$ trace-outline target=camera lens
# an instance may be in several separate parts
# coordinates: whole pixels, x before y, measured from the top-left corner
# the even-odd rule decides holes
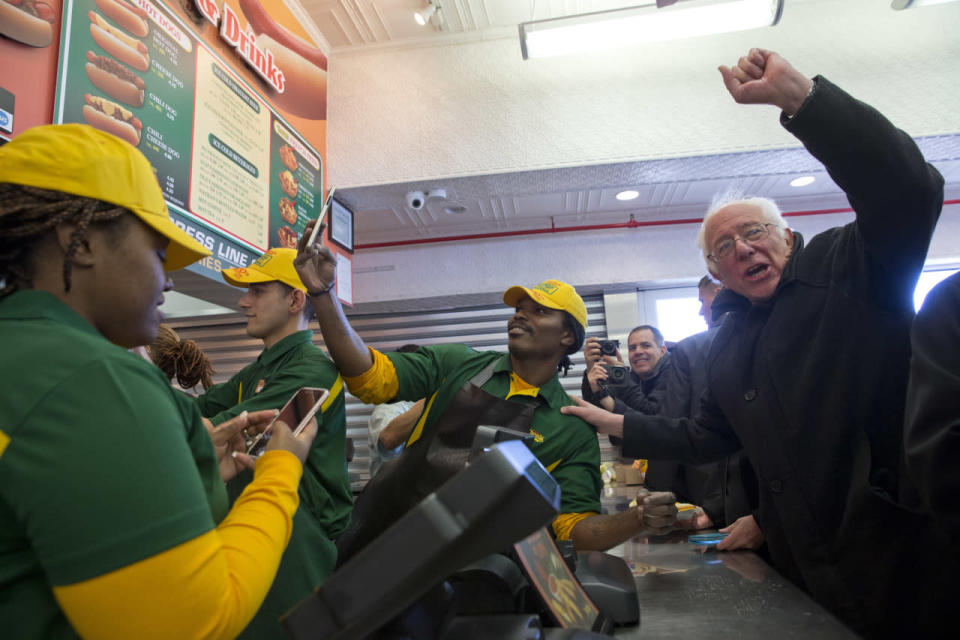
[[[601,343],[601,354],[606,356],[607,355],[612,356],[616,355],[617,348],[618,344],[617,341],[611,340],[606,340]]]

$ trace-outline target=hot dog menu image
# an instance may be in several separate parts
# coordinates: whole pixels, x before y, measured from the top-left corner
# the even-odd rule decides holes
[[[258,47],[252,20],[227,3],[179,2],[175,6],[154,0],[69,0],[64,5],[60,63],[53,121],[86,123],[120,137],[137,146],[153,166],[175,221],[215,254],[195,270],[206,275],[231,266],[247,266],[251,258],[270,247],[295,245],[307,222],[317,214],[323,191],[322,149],[326,125],[314,115],[304,131],[293,128],[304,124],[304,114],[288,111],[282,102],[306,89],[290,90],[297,77],[275,63],[274,54]],[[258,0],[243,0],[251,12],[264,12]],[[325,78],[321,92],[325,118]]]

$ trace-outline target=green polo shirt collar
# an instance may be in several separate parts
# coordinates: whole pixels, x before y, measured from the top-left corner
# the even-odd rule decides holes
[[[259,365],[268,366],[278,360],[297,347],[303,344],[312,342],[312,330],[303,330],[292,333],[261,353],[258,359]]]
[[[46,319],[65,324],[78,330],[101,337],[100,333],[74,310],[51,293],[43,290],[20,290],[0,300],[0,318],[17,319]]]
[[[565,400],[566,396],[556,374],[551,380],[539,388],[538,397],[540,397],[552,408],[558,409],[566,404]],[[505,353],[500,358],[494,368],[493,373],[511,373],[513,372],[509,353]]]

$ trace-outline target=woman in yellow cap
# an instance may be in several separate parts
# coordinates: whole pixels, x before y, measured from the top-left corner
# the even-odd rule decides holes
[[[281,426],[256,465],[255,479],[228,514],[223,480],[251,460],[223,454],[239,444],[241,428],[263,426],[273,412],[244,415],[221,427],[217,452],[191,403],[178,401],[160,370],[125,350],[155,339],[164,292],[173,286],[165,271],[184,267],[207,253],[172,223],[150,165],[138,151],[119,139],[81,124],[31,128],[0,149],[0,348],[5,366],[0,374],[0,614],[5,634],[17,638],[223,638],[236,636],[256,612],[271,583],[290,532],[302,467],[313,433],[297,440]]]

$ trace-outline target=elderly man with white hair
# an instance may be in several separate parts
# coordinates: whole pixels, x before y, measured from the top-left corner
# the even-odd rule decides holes
[[[853,98],[822,77],[807,78],[776,53],[754,48],[732,68],[720,67],[726,87],[737,103],[770,104],[782,109],[781,122],[825,166],[857,212],[855,222],[817,234],[806,245],[801,235],[789,229],[774,202],[760,197],[721,202],[708,211],[697,239],[711,274],[725,286],[719,295],[736,310],[725,316],[707,360],[708,388],[695,419],[675,419],[631,413],[621,416],[586,406],[565,408],[594,424],[600,432],[621,436],[625,455],[652,459],[672,458],[694,463],[714,461],[743,448],[761,482],[759,517],[775,567],[861,634],[871,637],[935,634],[948,613],[945,568],[935,555],[941,544],[902,469],[902,423],[910,352],[909,333],[913,314],[912,293],[943,203],[943,180],[909,137],[871,107]]]

